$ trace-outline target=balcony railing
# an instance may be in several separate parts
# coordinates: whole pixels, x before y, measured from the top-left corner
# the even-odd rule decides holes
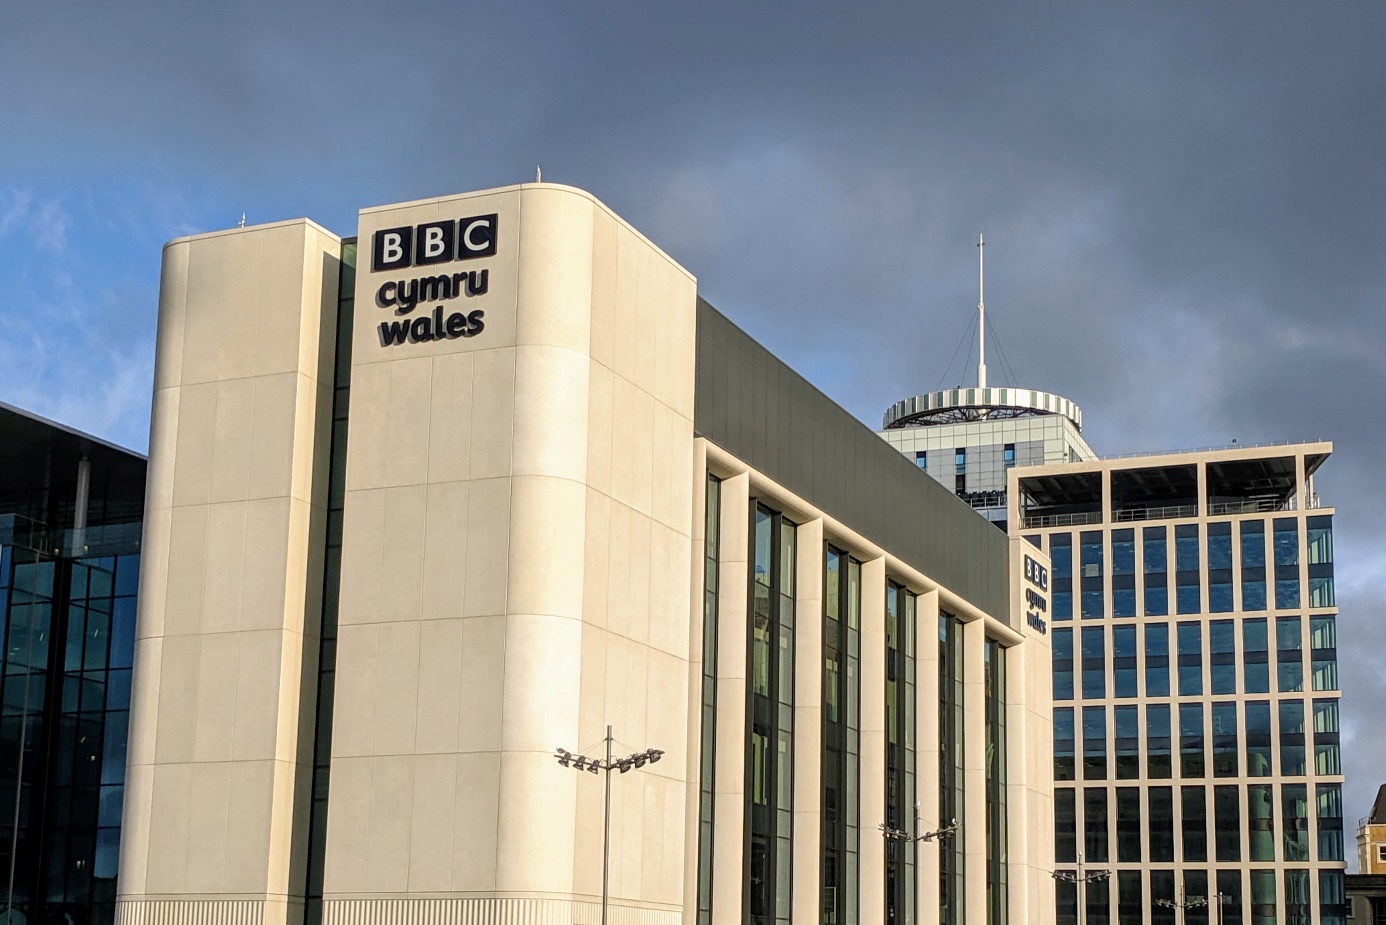
[[[1073,513],[1034,515],[1025,515],[1024,520],[1024,528],[1039,528],[1098,524],[1102,523],[1102,513],[1098,511]]]
[[[1113,522],[1125,522],[1190,518],[1197,516],[1197,504],[1156,507],[1137,507],[1118,509],[1113,512]]]

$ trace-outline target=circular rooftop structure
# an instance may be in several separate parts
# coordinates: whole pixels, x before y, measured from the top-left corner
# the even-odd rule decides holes
[[[1035,416],[1060,415],[1067,418],[1081,431],[1082,423],[1081,409],[1072,401],[1054,393],[1020,388],[960,387],[910,397],[895,403],[884,414],[883,425],[885,429],[934,426],[955,423],[1000,420]]]

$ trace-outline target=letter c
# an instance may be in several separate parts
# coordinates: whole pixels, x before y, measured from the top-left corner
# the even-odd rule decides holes
[[[377,303],[379,307],[387,307],[396,304],[396,287],[397,285],[395,281],[387,281],[379,289],[377,295]]]
[[[490,219],[478,219],[469,224],[465,230],[463,236],[464,244],[469,250],[476,251],[483,250],[489,246],[490,242],[486,237],[479,241],[474,240],[473,233],[479,228],[490,229]]]

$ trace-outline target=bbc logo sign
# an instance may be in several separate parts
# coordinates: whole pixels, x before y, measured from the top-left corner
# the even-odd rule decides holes
[[[372,242],[372,271],[377,272],[415,266],[426,266],[459,260],[493,256],[496,252],[497,213],[453,220],[380,230],[374,234]]]

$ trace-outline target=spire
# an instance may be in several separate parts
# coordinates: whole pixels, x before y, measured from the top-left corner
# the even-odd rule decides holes
[[[979,317],[978,331],[979,349],[979,361],[977,369],[977,388],[986,388],[985,339],[984,275],[984,237],[979,233],[979,301],[978,305]]]

